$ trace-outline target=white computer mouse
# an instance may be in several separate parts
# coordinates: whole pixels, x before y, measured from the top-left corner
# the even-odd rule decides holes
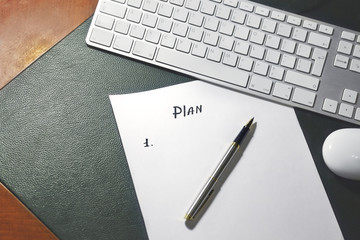
[[[360,180],[360,128],[345,128],[333,132],[325,139],[322,150],[324,160],[329,169],[337,175],[349,179],[356,180]]]

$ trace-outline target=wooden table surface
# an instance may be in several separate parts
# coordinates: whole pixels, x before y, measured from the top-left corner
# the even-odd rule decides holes
[[[0,0],[0,89],[2,88],[35,60],[90,16],[93,14],[98,0]]]
[[[15,77],[35,60],[68,34],[89,17],[93,14],[98,0],[0,0],[0,91]],[[57,237],[30,211],[0,182],[0,239],[4,240],[25,239],[29,240],[34,239],[57,239]]]

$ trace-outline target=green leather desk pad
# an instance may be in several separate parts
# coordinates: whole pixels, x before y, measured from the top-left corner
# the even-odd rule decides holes
[[[118,94],[142,91],[190,81],[189,77],[129,59],[88,47],[85,43],[85,38],[91,19],[89,19],[24,71],[0,92],[0,180],[61,239],[146,239],[147,235],[132,182],[126,159],[108,96],[112,94]],[[360,183],[339,178],[329,171],[324,164],[321,153],[321,146],[327,135],[338,128],[353,127],[349,124],[305,111],[296,109],[296,113],[343,233],[346,239],[360,239]]]

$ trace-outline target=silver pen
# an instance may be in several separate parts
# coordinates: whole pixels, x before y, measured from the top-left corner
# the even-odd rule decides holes
[[[194,220],[197,215],[201,209],[205,204],[213,192],[218,179],[222,174],[224,170],[228,164],[239,148],[241,143],[249,131],[251,125],[252,125],[254,118],[252,118],[242,129],[237,136],[221,160],[201,191],[189,209],[185,216],[185,220]]]

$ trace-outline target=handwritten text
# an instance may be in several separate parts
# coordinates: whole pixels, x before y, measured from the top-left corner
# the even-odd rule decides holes
[[[173,108],[174,112],[173,113],[175,120],[178,116],[182,116],[185,117],[191,115],[198,114],[202,112],[202,105],[194,106],[196,107],[190,106],[190,107],[183,105],[182,107],[178,106],[174,106]]]

